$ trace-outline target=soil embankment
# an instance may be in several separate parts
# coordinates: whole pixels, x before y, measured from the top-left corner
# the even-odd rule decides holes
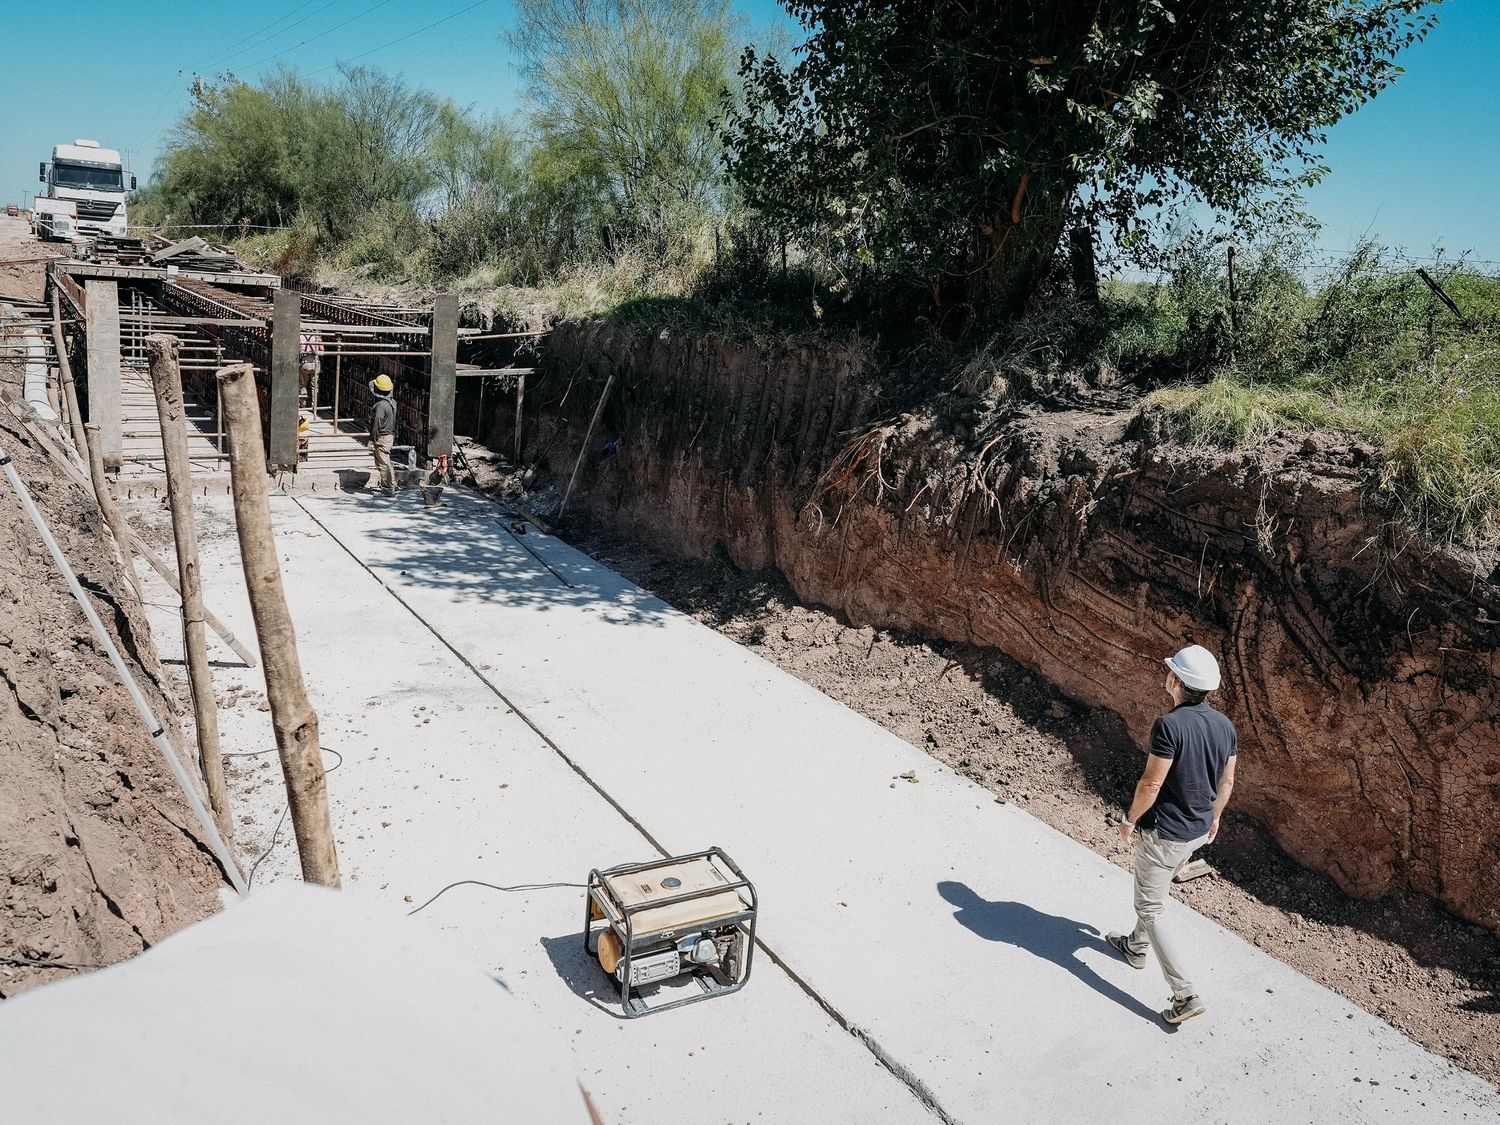
[[[0,481],[0,774],[5,780],[0,789],[0,998],[67,975],[71,970],[37,967],[28,962],[59,961],[82,965],[107,964],[132,956],[183,926],[214,912],[223,876],[197,837],[197,826],[124,689],[11,489]],[[180,748],[175,708],[159,688],[162,672],[141,607],[133,602],[93,500],[61,475],[7,407],[0,406],[0,445],[9,453],[150,702]],[[0,356],[0,382],[9,396],[19,396],[18,373]]]
[[[1191,640],[1221,652],[1227,673],[1222,703],[1239,725],[1245,752],[1236,803],[1293,857],[1362,899],[1411,890],[1499,934],[1500,906],[1490,883],[1500,857],[1500,698],[1494,673],[1500,637],[1500,560],[1429,545],[1373,501],[1367,482],[1379,468],[1368,449],[1324,438],[1280,442],[1248,454],[1207,454],[1170,445],[1130,407],[1044,409],[975,427],[965,418],[940,428],[924,416],[884,416],[878,378],[856,355],[822,346],[755,347],[702,336],[647,333],[599,323],[561,328],[552,338],[546,378],[528,391],[532,451],[555,481],[565,481],[607,374],[618,376],[572,503],[615,529],[687,558],[723,553],[741,569],[781,571],[800,600],[836,609],[850,621],[999,650],[1077,701],[1115,714],[1138,745],[1162,707],[1162,655]]]

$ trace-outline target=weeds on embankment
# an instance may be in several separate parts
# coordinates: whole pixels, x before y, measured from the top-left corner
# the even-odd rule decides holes
[[[1322,264],[1303,245],[1271,243],[1243,260],[1236,301],[1231,306],[1219,250],[1188,244],[1168,282],[1125,295],[1143,311],[1115,341],[1149,339],[1150,347],[1136,350],[1137,361],[1151,350],[1192,372],[1186,380],[1156,393],[1149,401],[1165,410],[1182,440],[1222,446],[1252,445],[1287,429],[1323,429],[1367,438],[1382,453],[1381,483],[1417,523],[1440,535],[1459,538],[1492,534],[1500,525],[1500,282],[1458,262],[1430,264],[1428,272],[1459,309],[1456,314],[1416,272],[1416,267],[1370,245]]]

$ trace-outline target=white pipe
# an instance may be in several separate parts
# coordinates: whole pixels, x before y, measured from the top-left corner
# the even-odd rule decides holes
[[[23,368],[23,398],[42,420],[56,425],[60,420],[47,397],[48,367],[45,340],[40,331],[31,327],[24,327],[22,323],[13,321],[6,324],[9,331],[20,337],[21,343],[17,350],[24,352],[19,358]],[[0,311],[9,312],[8,306],[0,305]]]
[[[237,892],[244,894],[247,888],[239,869],[197,793],[192,783],[129,669],[81,587],[75,573],[60,549],[7,452],[0,448],[0,465],[30,519],[49,551],[107,655],[183,793],[191,810],[202,828],[210,847]]]

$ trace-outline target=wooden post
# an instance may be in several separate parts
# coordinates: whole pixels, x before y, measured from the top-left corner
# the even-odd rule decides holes
[[[522,455],[523,409],[526,378],[525,374],[519,374],[517,378],[517,387],[514,438],[514,462],[516,466],[520,466]]]
[[[431,333],[431,352],[425,454],[429,459],[450,455],[453,451],[456,386],[456,362],[458,315],[458,302],[455,294],[440,294],[434,299]]]
[[[138,601],[144,601],[143,587],[135,569],[130,545],[132,537],[124,518],[113,498],[104,469],[102,455],[102,442],[97,424],[90,424],[86,427],[88,458],[92,489],[101,513],[115,541],[131,589]]]
[[[320,755],[318,718],[307,698],[272,532],[259,411],[250,364],[234,364],[216,375],[223,392],[229,440],[233,499],[245,577],[260,646],[269,703],[304,880],[337,888],[341,882],[327,796],[326,778]]]
[[[559,520],[564,515],[583,459],[592,439],[592,436],[601,416],[615,378],[612,371],[607,380],[598,402],[577,457],[558,515]]]
[[[188,456],[185,409],[177,355],[181,343],[174,337],[156,334],[146,338],[148,365],[157,400],[168,493],[177,556],[183,624],[184,650],[197,735],[200,767],[219,832],[228,843],[233,841],[233,825],[223,770],[216,701],[208,659],[200,582],[200,570],[192,504],[192,481]]]
[[[54,343],[73,441],[80,457],[86,463],[89,457],[89,446],[87,442],[78,398],[61,322],[61,314],[58,290],[54,287],[51,294],[53,318],[52,329]]]
[[[338,352],[335,356],[335,366],[333,400],[332,406],[333,414],[332,428],[335,434],[340,432],[340,403],[341,381],[341,365],[342,353]]]
[[[103,458],[106,471],[117,472],[121,469],[123,445],[120,332],[117,282],[91,280],[85,283],[86,304],[89,409],[88,420],[100,425]]]
[[[298,466],[299,360],[300,316],[300,295],[294,291],[282,289],[274,293],[271,351],[269,426],[269,441],[265,448],[265,460],[271,468],[294,469]],[[231,458],[237,452],[231,443]]]

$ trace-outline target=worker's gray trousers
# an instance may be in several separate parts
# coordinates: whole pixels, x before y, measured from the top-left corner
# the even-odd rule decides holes
[[[371,449],[378,474],[380,489],[388,495],[394,495],[396,491],[395,476],[391,456],[394,440],[392,435],[382,435],[372,440]]]
[[[1181,949],[1164,921],[1164,913],[1174,875],[1208,839],[1207,835],[1191,841],[1181,842],[1161,838],[1154,829],[1138,833],[1136,849],[1134,900],[1137,922],[1127,941],[1132,951],[1141,954],[1154,950],[1174,999],[1196,995],[1181,958]]]

